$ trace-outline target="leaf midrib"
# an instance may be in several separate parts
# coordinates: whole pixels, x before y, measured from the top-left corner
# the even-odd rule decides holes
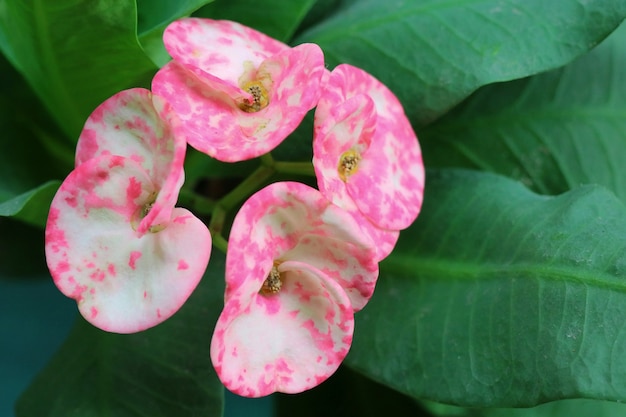
[[[491,129],[501,126],[510,129],[513,124],[520,124],[537,123],[547,120],[554,121],[573,120],[579,123],[588,123],[589,119],[597,121],[601,118],[613,120],[626,123],[626,107],[616,107],[602,106],[593,108],[578,107],[574,107],[567,109],[541,109],[521,111],[509,111],[503,112],[493,115],[470,118],[462,116],[443,123],[438,123],[429,129],[425,129],[429,135],[435,132],[448,132],[460,130],[466,132],[468,128],[481,128],[487,126]]]
[[[626,279],[596,269],[588,270],[580,266],[573,266],[553,264],[533,264],[526,261],[509,264],[502,263],[461,261],[444,258],[435,259],[394,253],[381,263],[381,277],[386,272],[407,278],[443,281],[489,281],[514,277],[532,277],[536,280],[580,284],[599,289],[606,289],[626,294]]]

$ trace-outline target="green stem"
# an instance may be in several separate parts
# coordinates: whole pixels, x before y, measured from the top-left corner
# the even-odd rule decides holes
[[[268,153],[260,157],[261,165],[251,174],[232,190],[218,201],[203,207],[210,208],[211,220],[209,226],[213,239],[214,246],[226,253],[228,244],[224,236],[224,225],[228,213],[233,209],[241,204],[243,200],[256,191],[262,186],[276,173],[310,176],[315,176],[312,164],[309,162],[285,162],[275,161],[271,154]]]
[[[228,211],[236,206],[245,198],[254,192],[258,190],[260,186],[266,182],[275,172],[274,168],[270,166],[262,165],[254,171],[254,172],[238,185],[230,192],[218,201],[217,205],[226,211]]]
[[[202,196],[190,190],[185,189],[181,189],[179,195],[179,204],[184,207],[188,208],[196,214],[201,215],[208,215],[212,214],[216,206],[216,202],[213,200]]]
[[[251,194],[259,189],[275,172],[273,166],[273,160],[270,156],[261,162],[264,162],[256,170],[236,187],[217,202],[214,207],[211,214],[211,220],[209,225],[213,238],[213,244],[225,253],[227,250],[227,242],[223,235],[224,224],[226,219],[226,215],[235,207]]]
[[[274,168],[277,173],[290,174],[308,176],[315,177],[315,172],[313,166],[311,162],[285,162],[279,161],[274,163]]]
[[[221,233],[215,233],[211,231],[212,238],[212,242],[214,246],[224,253],[227,253],[228,244],[227,240],[223,237]]]

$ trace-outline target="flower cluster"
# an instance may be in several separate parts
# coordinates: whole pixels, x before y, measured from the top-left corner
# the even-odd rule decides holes
[[[206,267],[211,249],[211,236],[205,224],[186,209],[174,207],[184,180],[183,167],[186,144],[180,132],[180,124],[168,104],[147,90],[140,88],[122,91],[101,104],[89,117],[79,138],[76,153],[76,166],[62,184],[52,202],[46,227],[45,242],[46,260],[55,283],[66,296],[76,299],[81,313],[89,322],[104,330],[121,333],[137,332],[153,326],[167,319],[181,307],[198,284]]]
[[[418,142],[399,101],[383,84],[362,70],[346,64],[337,66],[332,72],[325,69],[323,53],[316,44],[304,44],[291,47],[236,22],[189,18],[170,23],[164,34],[164,43],[173,60],[157,71],[150,91],[138,88],[119,93],[98,107],[88,120],[78,142],[75,170],[67,177],[53,201],[46,231],[46,253],[52,276],[63,293],[77,300],[82,315],[96,326],[112,332],[134,332],[153,326],[172,315],[194,290],[208,262],[212,239],[205,225],[185,209],[174,207],[183,181],[183,163],[186,144],[223,162],[243,161],[267,154],[291,134],[310,110],[314,109],[313,165],[319,189],[295,182],[276,182],[254,193],[240,208],[231,227],[226,258],[224,308],[216,324],[209,352],[218,375],[228,389],[243,396],[258,397],[277,391],[295,394],[318,385],[336,370],[351,348],[355,313],[364,307],[372,295],[378,278],[378,263],[392,251],[401,230],[409,226],[420,212],[425,176]]]

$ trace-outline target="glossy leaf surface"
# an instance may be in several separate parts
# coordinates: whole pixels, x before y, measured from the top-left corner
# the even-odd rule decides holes
[[[590,49],[610,33],[626,15],[626,3],[622,0],[599,0],[582,2],[575,0],[548,2],[540,0],[491,0],[487,1],[457,0],[399,1],[393,5],[375,0],[350,0],[341,3],[331,16],[299,36],[296,42],[311,41],[320,44],[331,68],[340,63],[349,63],[360,67],[373,74],[397,94],[405,106],[409,117],[419,126],[434,120],[479,87],[491,83],[519,78],[561,66]]]
[[[626,400],[626,383],[622,371],[626,365],[626,337],[622,329],[626,314],[626,207],[611,193],[600,187],[582,187],[556,197],[535,195],[517,182],[491,174],[468,171],[441,170],[428,173],[424,209],[414,226],[403,233],[394,252],[381,266],[381,273],[375,294],[367,308],[358,314],[353,347],[347,359],[348,364],[376,380],[415,397],[468,406],[496,407],[529,406],[557,399],[576,397],[618,400]]]

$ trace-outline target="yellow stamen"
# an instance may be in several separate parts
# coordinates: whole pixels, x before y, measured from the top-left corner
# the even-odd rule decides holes
[[[339,161],[338,166],[338,172],[340,177],[342,181],[346,182],[348,177],[352,175],[357,172],[358,168],[358,164],[361,160],[361,156],[359,152],[355,150],[351,149],[342,154]]]
[[[257,81],[250,81],[245,83],[242,87],[243,90],[246,91],[252,95],[253,100],[251,101],[247,99],[239,104],[239,108],[244,111],[250,113],[259,111],[264,108],[269,104],[269,100],[268,93],[266,89],[261,82]]]
[[[269,295],[278,293],[281,289],[282,285],[281,273],[277,269],[277,264],[274,264],[271,270],[263,284],[261,288],[260,293],[264,295]]]

